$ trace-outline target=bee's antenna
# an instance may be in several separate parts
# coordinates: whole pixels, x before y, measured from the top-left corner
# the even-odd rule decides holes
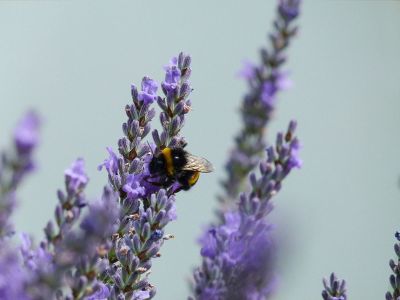
[[[154,156],[154,153],[150,144],[149,141],[147,141],[148,145],[153,156]]]

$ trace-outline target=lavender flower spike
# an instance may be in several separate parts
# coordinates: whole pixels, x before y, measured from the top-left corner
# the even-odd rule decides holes
[[[323,281],[324,289],[322,292],[322,298],[325,300],[345,300],[347,299],[346,290],[346,284],[344,280],[339,280],[333,272],[330,276],[329,280],[328,280],[324,278]]]
[[[395,236],[397,240],[397,241],[394,245],[394,249],[396,256],[396,260],[391,259],[389,262],[389,265],[393,273],[394,274],[391,274],[389,279],[391,287],[392,287],[392,291],[388,291],[386,294],[386,300],[397,300],[400,296],[400,232],[396,232]]]
[[[101,200],[89,205],[88,213],[80,223],[80,230],[70,231],[63,242],[58,247],[55,261],[59,269],[69,269],[66,275],[66,280],[71,291],[71,296],[76,300],[81,299],[92,300],[109,298],[110,290],[100,279],[108,266],[108,261],[106,255],[111,247],[110,236],[115,232],[117,225],[116,221],[119,214],[119,208],[117,202],[118,194],[105,187]]]
[[[274,23],[275,31],[270,35],[271,49],[262,48],[261,53],[261,63],[258,65],[246,64],[245,70],[240,73],[247,81],[249,87],[247,92],[244,97],[241,109],[241,114],[243,122],[242,128],[235,139],[235,145],[227,162],[226,167],[229,177],[222,182],[225,190],[225,194],[219,197],[222,202],[227,204],[236,198],[240,191],[243,181],[251,170],[258,164],[261,155],[266,146],[264,135],[265,129],[271,119],[276,106],[278,92],[288,86],[288,81],[286,72],[282,71],[282,67],[286,60],[284,53],[290,42],[297,32],[297,27],[291,25],[299,13],[300,0],[279,0],[278,11],[278,15]]]
[[[13,138],[13,150],[9,152],[4,152],[0,153],[0,235],[0,239],[5,236],[13,233],[12,225],[10,224],[8,220],[16,204],[16,197],[15,193],[17,188],[25,176],[34,169],[33,154],[35,148],[38,143],[38,133],[40,125],[40,120],[37,114],[30,110],[19,122],[15,130]]]
[[[173,58],[170,63],[165,69],[165,80],[160,84],[164,97],[157,95],[158,84],[147,76],[143,78],[140,91],[133,85],[131,86],[132,102],[125,109],[128,119],[122,126],[124,136],[118,142],[118,154],[107,148],[109,156],[99,168],[105,167],[108,174],[109,184],[118,195],[118,201],[120,208],[120,213],[116,219],[117,225],[115,232],[111,235],[111,246],[106,256],[107,260],[107,266],[100,279],[109,286],[109,299],[150,299],[155,295],[156,289],[148,280],[153,258],[159,257],[159,251],[163,243],[169,236],[164,234],[164,228],[168,223],[176,218],[175,207],[175,194],[179,189],[173,185],[165,187],[165,178],[151,177],[149,170],[149,164],[153,155],[166,147],[181,146],[187,144],[179,133],[184,124],[185,116],[190,110],[190,101],[188,97],[191,91],[188,81],[191,73],[190,64],[191,60],[189,56],[180,53],[177,58]],[[150,123],[155,115],[155,109],[150,107],[155,100],[162,110],[159,116],[162,127],[161,135],[155,129],[152,134],[155,145],[144,141],[151,128]]]
[[[86,199],[84,195],[84,190],[88,182],[88,178],[84,170],[84,161],[78,158],[65,172],[65,192],[61,190],[57,190],[58,203],[54,213],[56,226],[52,221],[49,221],[44,229],[46,240],[41,242],[38,247],[34,247],[30,239],[27,235],[22,235],[22,242],[21,251],[27,271],[30,275],[30,279],[27,285],[32,299],[53,298],[58,291],[64,286],[65,276],[65,272],[73,267],[75,262],[70,259],[68,263],[60,263],[59,256],[64,257],[64,262],[68,253],[65,246],[67,242],[66,238],[74,234],[72,229],[79,221],[82,209],[86,204]],[[89,238],[85,242],[90,243]],[[92,246],[97,246],[94,242]]]
[[[261,175],[258,179],[254,173],[250,174],[249,179],[252,188],[251,192],[241,194],[238,205],[225,213],[223,219],[219,225],[210,227],[205,233],[200,242],[202,246],[201,253],[204,263],[194,272],[193,299],[197,300],[242,299],[266,299],[274,290],[274,246],[271,236],[271,225],[267,222],[266,217],[272,209],[271,198],[280,190],[282,182],[292,169],[301,165],[298,156],[298,141],[294,134],[294,122],[291,123],[285,136],[281,133],[277,134],[276,146],[267,148],[267,159],[261,162],[259,166]]]

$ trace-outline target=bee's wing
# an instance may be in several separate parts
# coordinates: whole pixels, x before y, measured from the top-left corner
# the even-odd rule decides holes
[[[181,170],[196,171],[204,173],[208,173],[213,171],[213,167],[212,165],[207,159],[195,156],[187,152],[185,158],[186,156],[187,161],[186,165]]]

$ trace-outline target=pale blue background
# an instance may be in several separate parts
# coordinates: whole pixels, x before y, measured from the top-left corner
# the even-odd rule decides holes
[[[29,231],[40,237],[42,228],[53,211],[56,189],[63,185],[63,171],[76,156],[85,157],[91,181],[88,190],[90,197],[96,197],[105,181],[105,175],[95,169],[106,155],[105,147],[116,145],[124,115],[123,106],[130,101],[130,82],[138,83],[145,73],[160,81],[163,76],[162,66],[181,49],[193,55],[193,109],[184,131],[191,151],[211,159],[217,169],[214,173],[203,177],[191,192],[178,194],[178,220],[166,229],[177,237],[162,248],[162,257],[154,262],[152,278],[159,291],[157,299],[185,299],[187,294],[186,281],[199,257],[199,250],[195,243],[201,227],[211,220],[216,202],[214,196],[219,192],[218,180],[224,177],[223,165],[234,134],[239,127],[237,110],[246,86],[234,76],[244,58],[256,59],[258,47],[265,44],[266,32],[270,30],[275,1],[132,1],[0,1],[0,144],[4,146],[17,119],[29,107],[36,107],[45,119],[41,146],[37,156],[40,167],[37,173],[27,181],[21,192],[20,208],[15,218],[18,230]],[[398,184],[400,169],[400,83],[400,1],[306,1],[300,21],[301,32],[291,47],[289,65],[294,83],[293,90],[281,94],[270,137],[279,129],[284,129],[291,118],[298,119],[304,166],[302,170],[293,172],[275,201],[276,207],[270,218],[277,225],[282,244],[279,264],[280,268],[281,288],[274,299],[319,299],[321,289],[321,277],[334,270],[347,279],[352,299],[382,299],[388,286],[388,261],[393,255],[394,230],[400,229],[400,194]]]

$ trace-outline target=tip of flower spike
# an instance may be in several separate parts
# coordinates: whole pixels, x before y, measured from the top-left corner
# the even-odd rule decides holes
[[[77,158],[72,164],[64,173],[65,175],[67,189],[68,193],[72,193],[73,192],[77,193],[78,192],[88,183],[89,179],[84,169],[84,160],[81,158]]]
[[[293,20],[298,16],[300,11],[299,11],[301,0],[280,0],[278,9],[279,13],[283,19],[289,22]]]
[[[39,115],[34,111],[28,111],[19,122],[15,130],[14,135],[14,140],[18,153],[30,153],[33,148],[37,145],[39,137],[38,138],[41,121]]]

